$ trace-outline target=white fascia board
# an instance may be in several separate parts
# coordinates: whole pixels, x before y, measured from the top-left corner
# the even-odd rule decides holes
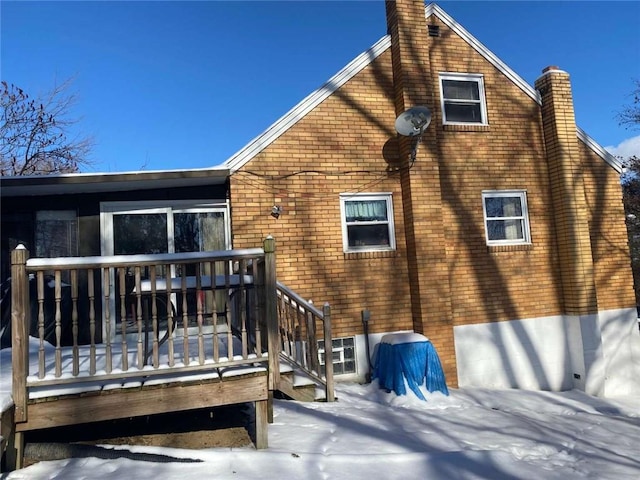
[[[622,174],[624,169],[622,161],[610,153],[597,143],[587,134],[581,128],[577,127],[578,139],[582,141],[606,162],[620,174]]]
[[[432,3],[425,7],[425,14],[426,18],[434,14],[481,55],[528,95],[540,105],[542,105],[542,101],[541,96],[537,90],[529,84],[502,61],[486,47],[437,5]],[[619,173],[622,173],[623,167],[621,162],[599,145],[581,129],[577,126],[577,136],[581,140],[590,148]]]
[[[225,161],[222,165],[233,173],[239,169],[299,121],[308,113],[376,59],[381,54],[391,46],[391,36],[385,35],[369,49],[358,56],[330,79],[322,86],[310,94],[274,123],[270,127]]]
[[[541,105],[541,97],[538,91],[530,85],[521,77],[510,68],[463,27],[445,12],[437,5],[432,3],[425,7],[425,14],[426,18],[434,14],[486,59],[535,101]]]

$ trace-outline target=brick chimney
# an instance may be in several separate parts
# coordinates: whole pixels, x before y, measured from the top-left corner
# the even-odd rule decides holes
[[[412,138],[399,136],[400,158],[407,159],[401,172],[402,196],[411,294],[413,329],[428,337],[437,349],[449,385],[457,386],[457,377],[453,330],[453,317],[448,265],[446,259],[439,159],[437,153],[437,130],[435,120],[423,134],[414,163],[410,164],[409,160]],[[386,1],[387,26],[391,41],[396,117],[414,106],[427,106],[435,116],[439,105],[437,98],[437,72],[431,71],[430,50],[433,38],[429,36],[423,0]]]
[[[583,168],[580,161],[579,149],[569,74],[561,70],[556,66],[548,66],[535,82],[535,86],[542,96],[542,124],[549,171],[553,210],[556,224],[556,234],[559,257],[565,313],[571,315],[582,315],[597,312],[597,302],[594,277],[594,267],[591,248],[588,214],[583,177]]]

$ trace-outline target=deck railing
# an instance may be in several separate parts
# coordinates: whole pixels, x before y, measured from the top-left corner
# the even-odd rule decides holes
[[[324,387],[326,401],[334,401],[333,360],[330,305],[326,302],[321,310],[281,283],[277,282],[278,314],[278,322],[281,350],[281,358],[294,367],[303,371],[320,385]]]
[[[230,367],[253,365],[269,367],[270,391],[277,385],[278,353],[274,241],[269,236],[264,243],[264,248],[171,254],[101,256],[92,257],[32,258],[23,246],[12,251],[12,345],[13,393],[17,422],[24,414],[31,387],[63,385],[175,374],[202,374]]]

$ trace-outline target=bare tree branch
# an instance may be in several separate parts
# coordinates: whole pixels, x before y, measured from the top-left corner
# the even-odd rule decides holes
[[[33,99],[20,88],[5,81],[0,82],[0,104],[2,108],[0,119],[0,176],[35,175],[76,172],[84,165],[90,165],[89,155],[93,147],[93,140],[88,137],[69,137],[70,130],[78,121],[68,117],[77,99],[75,95],[68,93],[72,80],[67,80],[51,89],[46,95]]]
[[[631,95],[633,99],[631,104],[624,106],[620,113],[617,116],[620,124],[632,129],[636,129],[640,128],[640,79],[635,80],[635,89]]]

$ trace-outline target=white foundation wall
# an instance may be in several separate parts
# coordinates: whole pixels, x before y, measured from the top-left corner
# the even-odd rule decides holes
[[[551,390],[556,391],[576,388],[591,394],[601,396],[626,395],[640,390],[640,337],[636,309],[620,309],[600,312],[590,316],[557,316],[454,327],[459,387],[478,386],[493,388],[516,388],[532,390]]]
[[[596,364],[591,366],[592,370],[597,373],[604,371],[604,388],[603,395],[609,397],[631,395],[640,395],[640,333],[636,308],[601,312],[597,317],[598,327],[603,340],[602,366]]]

